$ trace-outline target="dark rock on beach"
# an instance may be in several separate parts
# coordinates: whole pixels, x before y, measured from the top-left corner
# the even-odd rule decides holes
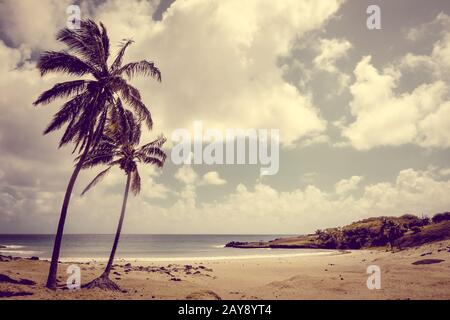
[[[31,280],[25,279],[16,280],[6,275],[2,274],[0,274],[0,283],[7,283],[23,285],[34,285],[37,283]]]
[[[419,260],[412,263],[414,265],[421,265],[434,264],[443,262],[446,260],[438,259],[421,259],[423,260]]]
[[[30,292],[20,292],[4,291],[0,291],[0,298],[5,298],[19,296],[29,296],[34,294]]]
[[[209,290],[203,290],[205,291],[201,291],[193,292],[186,296],[186,299],[189,300],[222,300],[222,299],[216,292]]]

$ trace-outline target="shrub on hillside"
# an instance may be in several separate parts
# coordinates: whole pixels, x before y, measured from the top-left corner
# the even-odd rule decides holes
[[[404,227],[408,229],[412,229],[414,227],[421,227],[425,225],[429,224],[429,219],[425,217],[426,218],[420,218],[414,215],[410,214],[405,214],[399,217],[399,223],[401,223]]]
[[[443,213],[439,213],[435,215],[434,215],[432,219],[433,223],[439,223],[443,221],[449,221],[450,219],[450,212],[445,212]]]

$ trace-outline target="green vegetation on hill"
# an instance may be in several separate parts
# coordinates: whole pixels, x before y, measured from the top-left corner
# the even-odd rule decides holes
[[[363,248],[388,246],[392,248],[402,248],[415,246],[430,242],[450,239],[450,212],[436,214],[432,219],[426,218],[420,218],[414,215],[408,214],[398,217],[374,217],[351,223],[343,227],[331,228],[323,230],[317,230],[315,234],[301,236],[288,238],[281,238],[266,242],[231,242],[226,245],[228,247],[245,248],[312,248],[335,249],[359,249]]]

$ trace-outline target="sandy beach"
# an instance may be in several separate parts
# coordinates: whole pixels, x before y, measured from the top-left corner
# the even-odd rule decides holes
[[[264,258],[193,261],[118,261],[110,277],[121,286],[122,292],[112,292],[95,289],[68,290],[64,287],[67,278],[66,269],[72,263],[66,262],[60,264],[58,276],[60,289],[53,291],[44,288],[49,262],[18,258],[12,259],[2,256],[0,264],[0,293],[3,299],[173,299],[450,299],[450,241],[446,240],[393,253],[385,250],[359,250],[343,252],[332,251],[327,255],[289,256]],[[105,262],[77,262],[81,269],[81,283],[86,283],[100,274]],[[381,289],[368,290],[366,283],[368,278],[367,269],[369,265],[378,265],[381,270]]]

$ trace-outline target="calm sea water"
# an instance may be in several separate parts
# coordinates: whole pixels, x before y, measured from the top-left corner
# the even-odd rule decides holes
[[[292,249],[273,250],[267,249],[246,249],[224,248],[225,243],[232,241],[249,241],[270,240],[287,235],[122,235],[116,257],[126,259],[163,260],[176,259],[231,258],[269,256],[277,255],[282,256],[294,254],[313,254],[324,251],[319,250],[305,249],[298,250]],[[61,252],[61,259],[93,259],[100,260],[107,259],[113,242],[114,235],[65,235]],[[50,235],[0,235],[0,254],[26,257],[37,256],[41,258],[49,258],[51,255],[54,237]]]

